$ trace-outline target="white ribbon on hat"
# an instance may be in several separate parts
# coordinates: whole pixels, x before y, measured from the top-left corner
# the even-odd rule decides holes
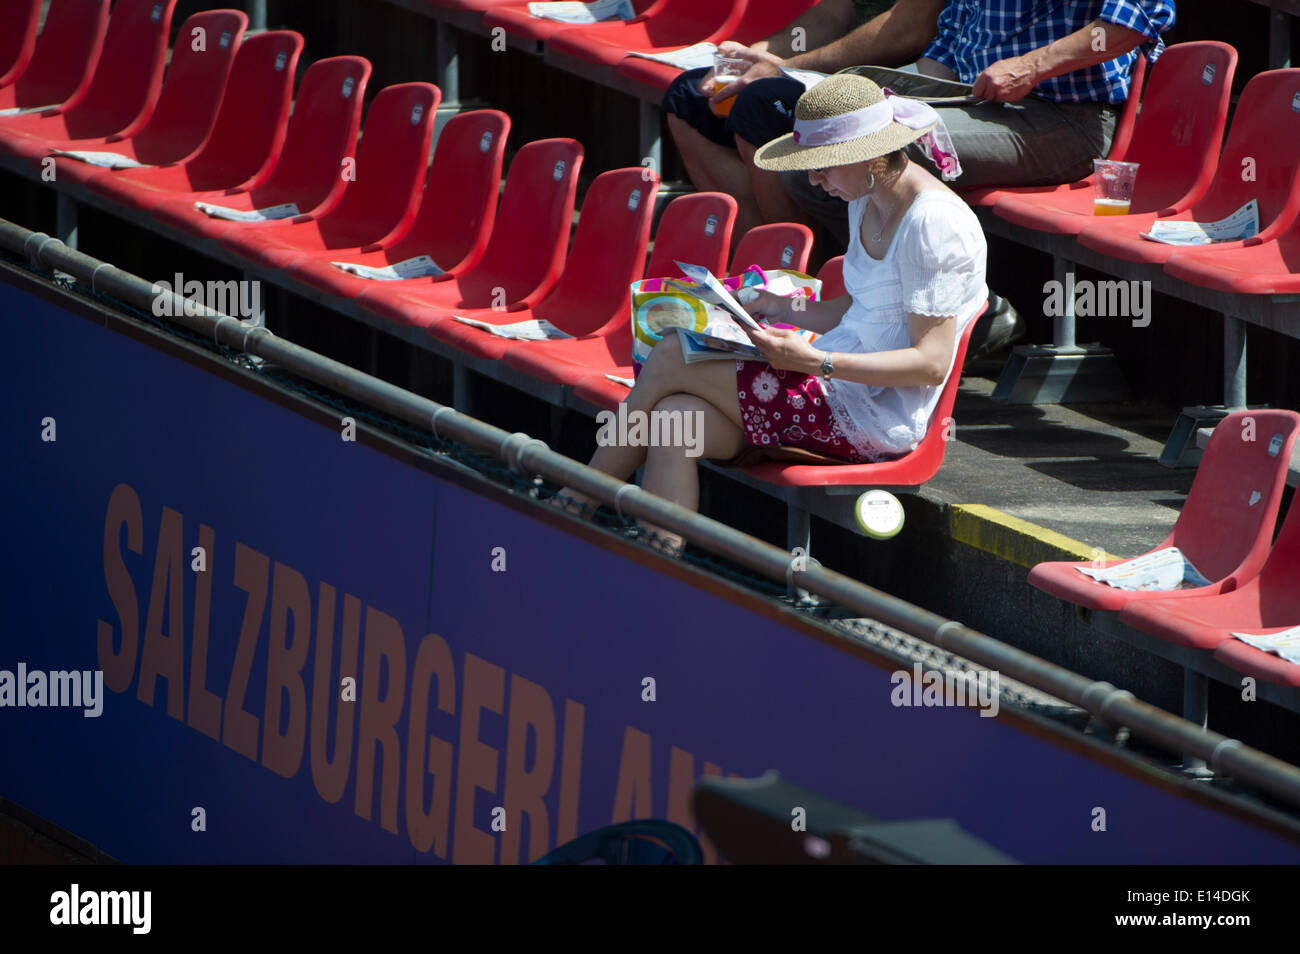
[[[794,120],[794,141],[801,146],[810,147],[837,144],[864,137],[884,129],[895,121],[911,129],[920,129],[935,123],[935,128],[919,138],[919,144],[947,181],[957,178],[962,170],[948,131],[938,112],[928,104],[894,94],[890,89],[884,89],[885,100],[848,113],[817,120]]]

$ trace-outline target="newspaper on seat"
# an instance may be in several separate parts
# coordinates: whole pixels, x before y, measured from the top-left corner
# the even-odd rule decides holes
[[[1110,567],[1102,568],[1086,566],[1076,566],[1077,570],[1099,582],[1118,589],[1136,591],[1168,591],[1207,586],[1211,583],[1191,563],[1177,547],[1166,547]]]
[[[588,24],[616,20],[629,20],[636,16],[631,0],[593,0],[593,2],[567,2],[567,0],[556,0],[556,2],[529,2],[527,6],[530,16],[572,24]]]

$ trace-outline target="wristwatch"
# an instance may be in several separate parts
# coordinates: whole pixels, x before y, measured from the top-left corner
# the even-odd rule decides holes
[[[820,368],[820,375],[825,379],[829,380],[833,373],[833,366],[832,355],[830,352],[826,352]]]

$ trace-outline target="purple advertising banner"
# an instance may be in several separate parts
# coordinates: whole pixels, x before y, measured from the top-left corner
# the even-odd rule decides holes
[[[582,832],[628,818],[668,818],[692,828],[691,787],[700,774],[754,776],[773,768],[800,785],[884,819],[949,818],[1014,859],[1040,863],[1297,863],[1295,837],[1209,796],[1137,770],[1134,762],[1011,713],[956,706],[899,705],[897,666],[750,595],[568,522],[508,493],[368,435],[356,424],[289,399],[217,362],[104,327],[47,296],[0,284],[0,312],[13,350],[3,385],[4,608],[0,657],[0,795],[127,862],[527,862]]]

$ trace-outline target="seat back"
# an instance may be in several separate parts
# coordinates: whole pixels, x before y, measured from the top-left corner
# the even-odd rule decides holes
[[[1139,49],[1131,69],[1128,95],[1118,119],[1107,158],[1122,162],[1131,142],[1143,94],[1143,84],[1148,71],[1148,61],[1146,55]]]
[[[144,163],[157,165],[180,161],[202,147],[208,139],[225,96],[230,73],[248,23],[247,15],[241,11],[226,9],[205,11],[189,17],[181,26],[157,104],[152,116],[134,138],[137,158]]]
[[[348,236],[342,244],[367,244],[381,240],[391,232],[404,234],[414,220],[428,172],[433,125],[441,95],[437,87],[429,83],[416,82],[388,86],[380,91],[370,106],[357,155],[355,180],[349,183],[338,205],[321,219],[321,231],[328,245],[332,236]]]
[[[659,180],[643,166],[606,172],[595,178],[584,199],[574,239],[562,273],[553,291],[532,311],[574,337],[600,332],[609,322],[627,323],[631,297],[630,285],[643,277]]]
[[[1268,553],[1288,471],[1292,449],[1300,426],[1300,413],[1284,410],[1263,409],[1236,412],[1225,417],[1216,427],[1202,459],[1186,501],[1169,537],[1163,544],[1177,546],[1205,577],[1215,582],[1233,575],[1246,580],[1258,573]]]
[[[1230,94],[1238,56],[1232,46],[1217,42],[1190,42],[1169,46],[1151,68],[1131,141],[1120,159],[1140,164],[1133,195],[1134,207],[1146,210],[1163,210],[1183,198],[1188,203],[1201,199],[1213,179],[1227,119]]]
[[[654,246],[645,275],[649,278],[683,277],[675,262],[704,265],[717,276],[725,271],[737,210],[736,200],[725,193],[702,192],[679,196],[668,204],[657,227]]]
[[[941,467],[951,435],[952,413],[971,336],[976,325],[986,315],[988,304],[986,300],[967,324],[955,342],[955,352],[951,368],[929,421],[925,435],[914,450],[900,459],[907,471],[905,479],[908,485],[918,485],[932,478]]]
[[[102,52],[109,21],[110,0],[52,0],[29,65],[14,84],[13,105],[17,107],[49,106],[59,104],[70,110],[81,101],[93,77]]]
[[[729,275],[739,275],[754,264],[763,269],[785,269],[801,272],[806,271],[813,240],[812,232],[807,226],[794,223],[775,223],[752,228],[741,240],[732,258]]]
[[[844,256],[838,256],[825,262],[817,276],[822,283],[820,295],[820,300],[826,301],[843,296],[846,292],[843,275]]]
[[[283,148],[298,61],[304,45],[304,38],[295,31],[272,31],[250,37],[243,42],[231,70],[228,89],[207,144],[188,164],[187,169],[196,190],[232,187],[258,178],[277,161]]]
[[[150,118],[158,101],[164,72],[170,23],[176,0],[118,0],[109,22],[100,57],[94,75],[82,100],[63,117],[70,139],[106,137],[113,135],[131,136]]]
[[[1241,94],[1215,176],[1204,198],[1192,208],[1195,221],[1214,221],[1229,215],[1251,199],[1258,200],[1261,235],[1266,240],[1276,228],[1290,224],[1300,203],[1300,100],[1300,69],[1281,69],[1263,72],[1252,77]]]
[[[748,4],[755,0],[666,0],[663,6],[646,20],[646,35],[653,46],[673,45],[682,42],[684,37],[691,37],[697,42],[718,38],[723,39],[729,38],[740,21]]]
[[[299,86],[281,156],[267,180],[251,192],[255,207],[275,204],[284,195],[297,196],[304,211],[331,200],[347,183],[343,176],[343,159],[354,156],[361,119],[363,97],[371,71],[370,61],[358,56],[340,56],[317,61],[306,72]]]
[[[471,307],[489,307],[504,295],[505,302],[516,302],[556,280],[564,264],[576,195],[578,173],[583,157],[583,147],[573,139],[561,138],[530,142],[520,149],[511,163],[491,237],[479,263],[459,278],[463,299]]]
[[[820,0],[786,0],[778,3],[749,0],[740,18],[732,31],[731,39],[746,45],[765,39],[786,28],[795,19],[815,6]]]
[[[0,0],[0,86],[9,85],[26,70],[32,57],[35,45],[41,5],[41,0]]]
[[[496,216],[506,143],[511,124],[509,116],[502,111],[485,109],[459,113],[450,119],[439,134],[421,204],[414,223],[402,245],[418,246],[446,271],[458,266],[470,267],[480,259],[490,237]]]

